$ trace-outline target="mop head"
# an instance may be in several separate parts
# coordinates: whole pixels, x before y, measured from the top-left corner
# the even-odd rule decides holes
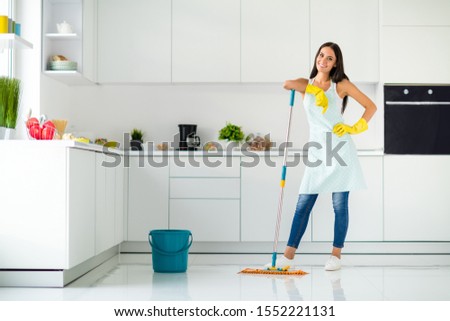
[[[243,270],[238,273],[247,274],[262,274],[283,275],[304,275],[308,274],[308,273],[301,270],[294,270],[290,271],[286,269],[284,270],[280,270],[275,268],[269,269],[259,269],[247,268]]]

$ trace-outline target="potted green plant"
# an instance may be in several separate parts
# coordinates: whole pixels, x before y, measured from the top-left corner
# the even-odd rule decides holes
[[[8,130],[15,129],[18,115],[19,102],[20,92],[20,80],[13,78],[4,77],[0,77],[0,122],[1,132],[4,133]]]
[[[144,134],[141,130],[135,128],[131,131],[130,136],[131,134],[131,139],[130,144],[131,150],[142,150],[142,146]]]
[[[234,143],[235,145],[239,145],[244,139],[244,133],[241,128],[241,127],[228,122],[227,122],[226,126],[222,128],[219,132],[219,140],[226,140],[226,141]]]

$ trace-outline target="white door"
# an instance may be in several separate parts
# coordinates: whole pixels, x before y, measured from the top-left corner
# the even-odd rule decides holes
[[[68,204],[68,230],[69,268],[73,267],[87,260],[95,255],[95,231],[96,185],[96,161],[94,152],[75,149],[68,149],[68,179],[67,183],[68,187],[68,196],[67,200]]]
[[[241,36],[242,82],[281,82],[287,79],[293,79],[308,75],[310,71],[309,28],[310,23],[309,14],[309,0],[241,0]]]
[[[384,217],[385,241],[450,241],[450,172],[448,168],[450,161],[450,155],[386,155],[384,159],[384,187],[385,213]]]
[[[312,64],[316,53],[321,44],[329,41],[337,43],[342,50],[345,70],[351,81],[358,82],[378,82],[379,78],[379,7],[378,0],[343,0],[339,1],[331,0],[315,0],[311,2],[311,62]]]
[[[102,83],[116,82],[170,82],[171,78],[171,2],[164,0],[98,0],[98,81]]]
[[[169,184],[169,168],[168,163],[164,165],[164,162],[168,162],[168,157],[149,156],[156,163],[161,164],[161,166],[154,166],[148,163],[148,157],[129,157],[129,181],[128,204],[128,218],[127,222],[128,236],[128,241],[147,241],[149,232],[154,229],[168,229],[168,223]]]
[[[177,82],[240,82],[240,0],[188,0],[172,0],[172,20],[172,81]]]
[[[95,153],[96,157],[96,182],[95,186],[96,192],[96,213],[95,217],[96,243],[96,255],[110,248],[115,245],[115,168],[107,167],[105,166],[106,158],[105,154],[101,153]]]

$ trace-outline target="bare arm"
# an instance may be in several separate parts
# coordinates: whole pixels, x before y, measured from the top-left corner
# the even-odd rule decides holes
[[[354,84],[349,81],[345,79],[341,82],[339,82],[337,90],[340,97],[350,96],[358,102],[361,106],[365,108],[365,110],[362,116],[368,123],[375,113],[377,108],[373,101],[357,88]]]
[[[303,78],[299,78],[299,79],[285,81],[284,85],[283,87],[288,90],[295,90],[303,94],[305,93],[306,87],[308,84],[308,80]]]

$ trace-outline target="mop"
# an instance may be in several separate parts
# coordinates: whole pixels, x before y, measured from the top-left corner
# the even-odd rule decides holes
[[[294,104],[295,90],[291,90],[290,103],[289,115],[284,150],[284,155],[280,185],[281,189],[280,190],[276,223],[274,240],[273,244],[272,263],[272,267],[265,269],[258,269],[246,268],[238,273],[255,274],[272,274],[295,275],[303,275],[308,273],[301,270],[295,270],[289,271],[289,266],[282,268],[276,268],[276,263],[277,249],[279,234],[281,219],[282,210],[283,204],[283,197],[286,177],[287,167],[286,165],[287,161],[287,150],[289,139],[293,106]]]

